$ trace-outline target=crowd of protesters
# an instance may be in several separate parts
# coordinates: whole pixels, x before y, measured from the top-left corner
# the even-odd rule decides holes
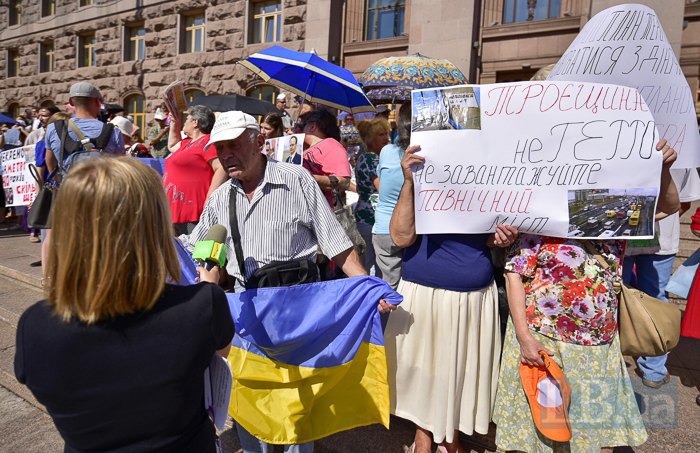
[[[202,272],[202,279],[235,291],[243,290],[257,269],[277,260],[307,260],[320,268],[318,279],[371,274],[380,277],[405,297],[399,308],[381,301],[378,307],[384,318],[392,414],[416,423],[412,451],[426,453],[436,444],[440,452],[464,452],[458,434],[487,433],[492,420],[497,423],[497,444],[506,450],[547,451],[559,449],[537,432],[519,382],[518,365],[542,366],[541,350],[566,369],[580,393],[595,379],[602,378],[605,385],[597,392],[587,392],[585,403],[611,409],[593,426],[582,415],[584,400],[571,403],[572,451],[610,451],[614,446],[643,444],[647,436],[616,335],[616,296],[612,286],[623,276],[624,240],[580,241],[519,234],[514,227],[500,225],[493,234],[416,234],[412,169],[423,162],[419,145],[410,140],[410,102],[391,112],[384,106],[376,116],[359,121],[348,113],[340,121],[334,111],[303,101],[288,113],[286,94],[276,96],[278,112],[257,119],[242,112],[215,112],[197,105],[182,113],[157,109],[144,143],[128,116],[101,117],[102,99],[98,89],[86,81],[71,86],[68,115],[52,104],[43,105],[4,132],[3,146],[35,145],[36,164],[44,178],[60,166],[72,174],[63,190],[75,194],[75,204],[62,195],[55,239],[46,238],[49,303],[24,317],[19,329],[58,329],[50,310],[77,324],[90,325],[138,311],[146,313],[142,319],[127,318],[128,330],[158,343],[157,335],[145,331],[141,321],[175,334],[186,326],[159,318],[159,293],[165,291],[165,300],[195,300],[208,313],[222,306],[220,290],[213,291],[214,307],[202,302],[201,292],[165,287],[166,275],[176,276],[171,245],[157,235],[172,230],[188,248],[204,238],[212,224],[229,225],[232,215],[240,227],[245,260],[237,260],[229,235],[229,263],[224,269]],[[57,249],[52,240],[70,244],[76,234],[61,224],[80,216],[76,209],[96,210],[85,186],[95,187],[95,200],[104,200],[104,209],[120,209],[108,195],[109,178],[129,188],[123,229],[135,229],[153,242],[153,256],[116,232],[114,225],[100,224],[107,240],[118,240],[140,260],[154,260],[159,276],[155,284],[117,273],[118,265],[109,259],[113,275],[99,280],[117,291],[118,306],[110,311],[105,293],[89,291],[85,282],[55,266],[61,259],[83,264],[70,272],[94,274],[76,250]],[[187,401],[192,427],[178,420],[153,437],[127,419],[122,422],[141,438],[128,441],[82,433],[65,420],[56,423],[68,444],[81,450],[157,446],[213,451],[213,430],[202,426],[202,409]],[[212,327],[194,305],[179,304],[177,309],[194,321],[187,329],[193,336],[206,338],[205,355],[223,349],[233,335],[229,318]],[[680,208],[679,194],[669,169],[677,155],[662,139],[656,149],[664,158],[656,220],[674,215]],[[265,147],[265,140],[294,133],[304,133],[302,166],[273,160]],[[102,158],[78,168],[77,164],[105,154],[165,158],[159,195],[135,190],[154,191],[154,176],[138,165],[116,161],[113,169]],[[501,336],[498,297],[492,253],[499,248],[508,251],[505,263],[510,318],[505,338]],[[47,370],[29,364],[29,359],[42,362],[51,352],[27,343],[17,376],[34,390],[48,384],[36,377]],[[335,215],[353,200],[354,221],[365,248],[358,248],[347,227]],[[81,418],[79,407],[68,408],[61,398],[44,393],[40,399],[52,411]],[[271,451],[270,446],[238,426],[238,433],[245,452]],[[96,140],[93,151],[66,151],[65,136],[79,142],[81,134]],[[662,373],[646,378],[644,384],[657,389],[669,381],[664,367]],[[60,389],[73,392],[94,391],[63,378]],[[164,372],[173,366],[159,354],[170,347],[151,348]],[[286,447],[289,452],[313,451],[313,443]],[[100,372],[100,380],[130,379],[123,369],[110,378]],[[79,334],[92,341],[100,335],[93,326]],[[156,195],[155,213],[142,206],[143,200]],[[140,295],[130,284],[142,289],[147,298],[136,305],[130,298]],[[174,379],[190,380],[188,370],[173,370]],[[89,365],[103,366],[96,345]],[[588,304],[585,317],[570,300]],[[596,254],[606,256],[609,266],[597,265]],[[188,349],[199,368],[204,366],[200,355]],[[95,305],[86,302],[81,290],[96,297]],[[57,342],[67,341],[63,332],[50,337]],[[155,387],[138,384],[141,394]],[[135,178],[144,178],[144,184],[135,187]],[[163,229],[164,217],[173,229]],[[116,390],[126,397],[123,383]],[[173,395],[158,393],[162,401]],[[100,338],[105,349],[110,339]],[[103,401],[106,411],[114,403]]]

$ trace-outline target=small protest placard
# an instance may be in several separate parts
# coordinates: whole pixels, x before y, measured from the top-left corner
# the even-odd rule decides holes
[[[303,146],[305,134],[293,134],[266,140],[263,148],[263,152],[269,160],[273,159],[279,162],[293,163],[300,165],[303,163]]]
[[[653,117],[640,93],[634,88],[604,84],[547,81],[465,86],[413,91],[412,96],[412,144],[420,145],[426,163],[414,171],[416,229],[419,234],[492,232],[498,223],[512,224],[521,231],[560,237],[599,238],[628,237],[653,238],[654,216],[658,192],[662,157],[655,149],[658,138]]]
[[[0,152],[0,160],[2,163],[2,175],[3,189],[5,192],[6,206],[27,206],[32,204],[37,194],[37,188],[35,179],[32,176],[29,169],[29,165],[34,163],[34,149],[35,145],[29,145]]]

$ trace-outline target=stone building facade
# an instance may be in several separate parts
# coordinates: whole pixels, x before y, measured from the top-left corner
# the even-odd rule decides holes
[[[305,50],[307,0],[254,1],[190,0],[56,0],[52,2],[37,0],[20,0],[20,23],[10,26],[10,7],[0,7],[0,88],[0,110],[10,112],[51,100],[60,105],[66,103],[69,86],[77,80],[90,80],[99,87],[106,102],[124,105],[128,113],[135,114],[140,125],[151,119],[163,88],[176,79],[184,81],[189,97],[201,94],[252,93],[263,95],[262,91],[255,88],[261,84],[251,72],[235,64],[238,60],[271,45],[255,43],[253,29],[256,4],[279,4],[279,44],[298,50]],[[128,55],[131,38],[139,34],[145,54],[141,60]],[[94,63],[81,68],[86,52],[83,44],[94,38]],[[203,24],[203,31],[198,42],[186,28]],[[47,67],[47,47],[52,53],[52,67]],[[194,47],[197,51],[187,48],[186,39],[194,39]],[[47,14],[45,2],[54,5],[53,14]],[[265,92],[269,99],[272,89]],[[7,67],[16,63],[16,69]]]

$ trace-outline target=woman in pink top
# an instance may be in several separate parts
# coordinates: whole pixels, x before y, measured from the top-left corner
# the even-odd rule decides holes
[[[346,150],[340,142],[340,131],[335,117],[327,111],[321,110],[310,113],[303,123],[303,131],[305,135],[304,143],[307,148],[304,152],[303,165],[314,177],[327,199],[332,209],[334,203],[332,193],[333,189],[346,190],[350,183],[351,171]]]
[[[170,127],[168,146],[172,154],[165,161],[163,183],[169,203],[176,235],[189,234],[197,223],[202,212],[205,202],[213,191],[229,178],[217,158],[216,150],[212,147],[206,151],[204,149],[215,121],[214,113],[206,106],[192,106],[183,124],[179,111]],[[181,130],[188,137],[181,140]]]

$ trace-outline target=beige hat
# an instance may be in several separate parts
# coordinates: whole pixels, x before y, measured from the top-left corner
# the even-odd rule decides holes
[[[120,130],[123,135],[132,136],[136,132],[137,132],[139,128],[129,121],[126,117],[121,116],[117,116],[110,121],[111,125],[112,124]]]
[[[233,140],[237,138],[247,129],[260,130],[258,123],[254,117],[241,111],[228,111],[220,114],[215,123],[210,134],[209,142],[205,145],[205,150],[215,143],[222,141]]]

